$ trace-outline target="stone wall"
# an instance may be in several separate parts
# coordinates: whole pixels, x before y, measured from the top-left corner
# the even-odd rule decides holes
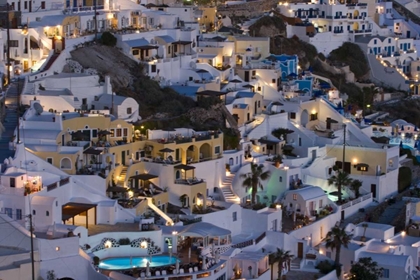
[[[218,13],[223,16],[234,16],[238,17],[242,16],[247,17],[251,17],[258,16],[267,11],[268,11],[277,6],[278,1],[272,0],[261,0],[259,1],[252,1],[241,4],[233,5],[230,6],[226,5],[221,5],[217,7]]]

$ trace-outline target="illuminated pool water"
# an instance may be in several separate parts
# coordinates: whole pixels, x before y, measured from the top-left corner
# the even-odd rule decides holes
[[[158,267],[167,265],[171,265],[176,263],[177,259],[176,257],[162,256],[153,256],[150,263],[150,257],[135,257],[129,258],[131,257],[111,258],[102,260],[99,265],[99,268],[107,270],[125,270],[130,269],[133,267],[146,267],[149,260],[150,264],[149,267]]]

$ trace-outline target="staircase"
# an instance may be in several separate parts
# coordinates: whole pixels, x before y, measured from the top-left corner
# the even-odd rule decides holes
[[[296,258],[292,260],[290,266],[290,270],[300,270],[301,266],[301,260],[300,258]]]
[[[60,54],[56,53],[54,53],[48,60],[44,67],[42,68],[42,72],[49,70],[49,69]]]
[[[227,202],[235,204],[239,204],[240,201],[238,197],[233,193],[232,186],[232,182],[235,176],[235,174],[230,173],[230,174],[226,176],[226,177],[222,183],[221,188],[224,200]]]
[[[127,166],[124,166],[121,172],[118,177],[117,184],[118,186],[125,187],[125,181],[128,168]]]

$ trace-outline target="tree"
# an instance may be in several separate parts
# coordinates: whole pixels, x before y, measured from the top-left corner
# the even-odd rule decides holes
[[[354,192],[357,199],[360,195],[360,189],[362,185],[362,181],[358,180],[353,180],[350,185],[350,187]]]
[[[256,193],[258,192],[258,187],[262,189],[263,191],[263,185],[262,187],[261,181],[268,179],[270,175],[270,171],[264,171],[264,165],[261,164],[259,165],[255,163],[251,163],[251,172],[247,174],[242,174],[240,175],[244,180],[241,185],[247,188],[250,187],[251,189],[251,204],[255,204]]]
[[[283,265],[285,262],[290,262],[294,256],[295,255],[290,254],[290,251],[288,251],[281,249],[277,249],[277,251],[276,252],[269,255],[269,263],[271,266],[271,279],[275,279],[273,277],[273,268],[275,263],[278,263],[278,279],[281,279],[282,275]]]
[[[369,258],[361,258],[355,263],[351,266],[350,273],[350,278],[348,279],[355,280],[361,279],[366,280],[379,280],[380,277],[382,277],[383,268],[378,266],[377,262],[373,262],[372,258],[368,257]]]
[[[361,242],[362,240],[363,242],[367,240],[366,239],[365,234],[368,227],[368,225],[369,224],[366,223],[362,224],[363,230],[364,228],[363,235],[361,238]]]
[[[110,32],[106,31],[107,32],[103,32],[101,38],[101,43],[104,45],[113,47],[115,46],[117,42],[117,38]]]
[[[340,260],[341,246],[343,246],[347,249],[349,242],[350,244],[351,235],[349,235],[345,232],[344,228],[340,228],[339,226],[334,226],[328,233],[326,237],[326,248],[331,248],[331,249],[336,251],[335,260],[335,265],[337,277],[341,276],[341,269]]]
[[[340,203],[342,200],[342,195],[341,191],[343,186],[350,186],[353,180],[349,176],[349,174],[344,171],[339,170],[337,174],[332,176],[328,179],[328,185],[334,185],[337,187],[338,191],[338,202]]]
[[[55,274],[55,271],[54,270],[51,270],[47,271],[47,280],[56,280],[57,278]]]

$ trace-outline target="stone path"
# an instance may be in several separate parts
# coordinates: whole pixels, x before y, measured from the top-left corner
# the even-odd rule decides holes
[[[396,217],[405,206],[405,201],[401,200],[387,207],[384,212],[383,212],[379,218],[378,223],[385,224],[390,224]]]

